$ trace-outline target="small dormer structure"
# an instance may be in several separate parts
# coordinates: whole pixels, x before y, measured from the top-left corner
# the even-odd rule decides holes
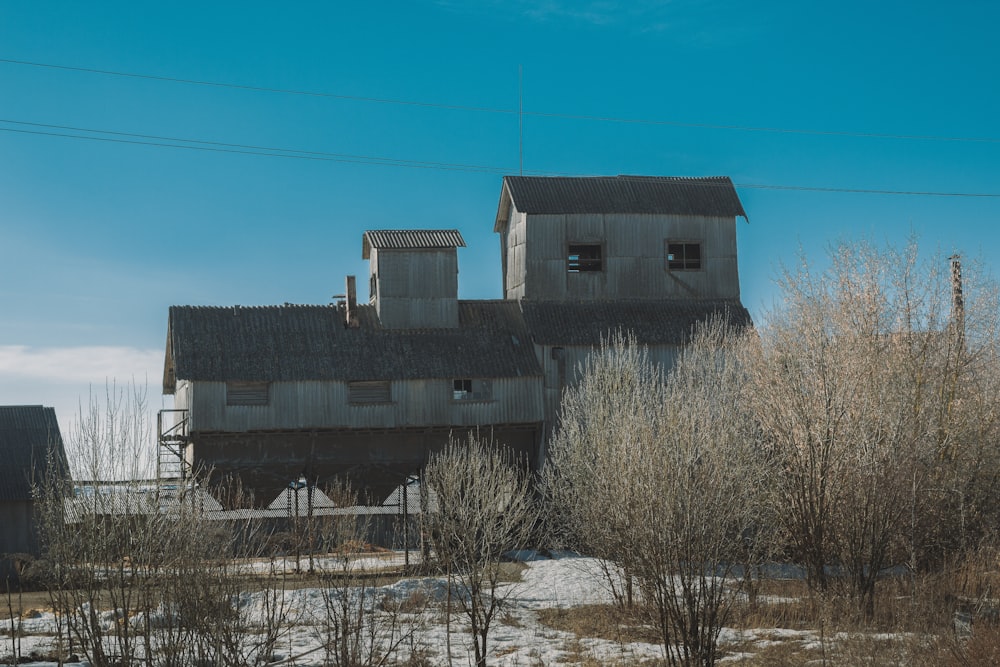
[[[640,299],[739,299],[735,218],[747,216],[729,177],[688,178],[636,176],[594,177],[545,177],[505,176],[494,229],[500,234],[505,299],[549,301]]]
[[[458,289],[457,248],[467,246],[458,230],[377,230],[365,232],[363,238],[363,258],[369,260],[369,280],[370,304],[374,306],[382,327],[389,329],[431,329],[454,328],[459,326],[457,293]]]

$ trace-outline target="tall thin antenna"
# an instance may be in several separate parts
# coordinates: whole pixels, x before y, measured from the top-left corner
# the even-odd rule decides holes
[[[519,136],[519,175],[523,176],[523,66],[519,64],[518,73],[518,97],[519,95],[518,106]]]

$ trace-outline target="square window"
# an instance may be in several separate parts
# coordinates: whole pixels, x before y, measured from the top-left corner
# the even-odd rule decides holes
[[[456,401],[486,401],[491,399],[491,385],[489,380],[461,378],[463,379],[455,379],[453,383],[453,394],[452,399]]]
[[[667,269],[673,271],[693,271],[702,269],[701,252],[701,242],[688,242],[668,241],[666,244],[666,255]]]
[[[567,270],[572,273],[587,272],[599,272],[603,270],[602,255],[602,248],[600,244],[569,244],[568,248],[567,263]]]
[[[453,385],[453,400],[468,400],[472,394],[472,379],[455,379]]]

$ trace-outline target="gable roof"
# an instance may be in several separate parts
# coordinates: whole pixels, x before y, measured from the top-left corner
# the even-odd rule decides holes
[[[49,470],[50,455],[59,474],[64,474],[68,469],[65,450],[57,422],[54,408],[36,405],[32,406],[0,406],[0,495],[0,501],[27,501],[32,499],[32,484],[42,481]]]
[[[516,301],[458,301],[459,327],[454,329],[382,330],[373,306],[359,305],[359,328],[346,328],[343,308],[335,306],[195,307],[175,306],[170,308],[164,378],[164,393],[173,393],[176,380],[215,381],[295,381],[312,380],[341,381],[394,380],[472,377],[497,378],[541,375],[541,371]]]
[[[697,178],[618,175],[611,177],[554,177],[504,176],[496,229],[508,218],[510,201],[521,212],[531,214],[664,214],[721,217],[747,217],[730,177],[709,177]]]
[[[522,298],[521,305],[526,323],[537,344],[559,346],[597,346],[612,333],[620,331],[633,334],[638,343],[649,345],[682,345],[688,342],[694,325],[718,315],[733,327],[743,327],[752,325],[749,313],[738,300],[625,300],[603,301],[536,301]]]
[[[372,230],[364,232],[362,259],[369,259],[371,249],[426,249],[466,247],[466,243],[458,230],[412,230]]]

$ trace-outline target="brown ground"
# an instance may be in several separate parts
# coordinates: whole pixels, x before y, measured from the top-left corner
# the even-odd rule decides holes
[[[15,614],[22,615],[33,610],[42,610],[46,611],[51,609],[48,598],[48,594],[43,591],[32,591],[22,593],[12,592],[9,597],[6,593],[0,594],[0,619],[5,620],[11,618],[11,608]]]

